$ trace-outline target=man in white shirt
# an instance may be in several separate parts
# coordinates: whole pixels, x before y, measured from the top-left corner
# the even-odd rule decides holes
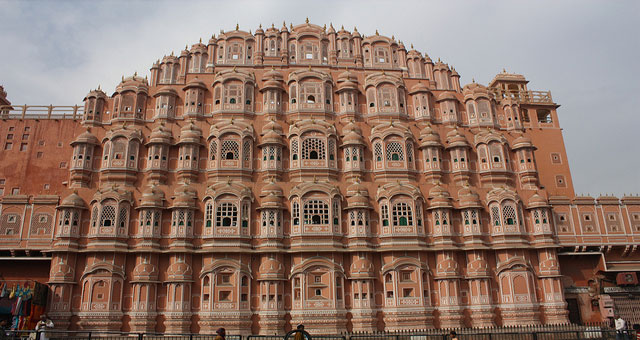
[[[616,313],[614,323],[615,321],[616,339],[617,340],[626,340],[626,322],[625,320],[621,318],[619,314],[617,314]]]

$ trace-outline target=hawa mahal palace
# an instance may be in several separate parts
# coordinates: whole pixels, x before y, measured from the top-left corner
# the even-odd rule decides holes
[[[469,327],[599,321],[612,316],[614,309],[633,322],[640,304],[638,243],[640,239],[640,197],[580,196],[575,195],[555,103],[550,92],[530,90],[525,76],[502,71],[485,85],[475,82],[462,86],[456,69],[390,37],[307,23],[244,32],[237,27],[154,62],[148,76],[125,76],[110,94],[98,88],[86,94],[83,107],[40,107],[11,105],[4,90],[0,91],[0,262],[3,280],[37,279],[50,287],[47,313],[59,329],[120,330],[141,332],[212,333],[222,325],[232,334],[275,334],[303,323],[312,334],[445,327]]]

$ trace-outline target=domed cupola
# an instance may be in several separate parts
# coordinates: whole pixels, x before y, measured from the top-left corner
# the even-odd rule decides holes
[[[534,151],[537,149],[529,138],[522,134],[511,143],[511,150],[515,153],[516,169],[521,185],[524,187],[532,189],[537,189],[538,185],[538,177]]]
[[[267,171],[263,173],[263,177],[270,177],[274,176],[279,180],[283,165],[282,160],[285,143],[283,136],[283,129],[273,117],[262,128],[260,144],[259,142],[258,146],[261,150],[262,155],[261,158],[261,168]]]
[[[102,122],[102,117],[105,110],[106,110],[107,96],[101,89],[99,85],[98,88],[89,92],[84,99],[85,104],[84,109],[83,123],[92,124],[98,124]]]
[[[148,99],[149,89],[147,79],[140,76],[138,76],[136,72],[134,75],[126,78],[123,77],[115,92],[112,97],[114,98],[114,106],[112,119],[119,120],[139,120],[145,118],[146,107],[146,103]]]
[[[260,265],[258,274],[256,279],[260,281],[271,280],[286,280],[284,272],[284,267],[282,263],[276,259],[272,257],[268,258]]]
[[[428,124],[420,131],[420,149],[422,149],[423,157],[423,172],[427,180],[434,181],[440,181],[442,174],[442,145],[440,141],[440,135]]]
[[[535,192],[529,199],[526,205],[526,209],[529,213],[533,224],[533,234],[538,235],[551,237],[553,233],[550,220],[551,214],[550,207],[548,201],[537,192]],[[552,242],[554,241],[548,238],[541,239],[536,239],[535,242]]]
[[[73,154],[70,169],[71,177],[70,175],[71,187],[88,187],[91,180],[93,171],[94,153],[96,146],[100,145],[99,140],[87,129],[86,131],[76,137],[74,141],[70,144],[73,148]]]
[[[466,138],[456,127],[447,133],[445,149],[449,152],[451,163],[451,170],[454,176],[454,179],[457,184],[466,183],[469,179],[470,174],[469,159],[469,151],[471,147]]]
[[[148,154],[147,155],[145,170],[149,179],[150,180],[162,183],[166,182],[166,176],[168,169],[169,150],[172,144],[172,137],[171,130],[162,123],[153,129],[146,144]]]
[[[369,202],[369,194],[367,188],[360,181],[358,177],[356,177],[354,182],[347,187],[347,205],[345,208],[348,214],[348,228],[347,237],[348,235],[350,245],[363,244],[367,242],[361,238],[371,237],[370,224],[370,211],[372,207]]]
[[[260,221],[260,238],[275,239],[281,239],[283,235],[282,229],[283,217],[283,211],[284,207],[283,202],[284,197],[282,189],[278,186],[273,177],[262,189],[260,194],[261,200],[259,208],[261,218]]]
[[[204,107],[205,95],[207,91],[206,85],[196,76],[192,79],[183,87],[183,91],[185,91],[184,110],[183,117],[188,117],[201,118],[204,113]]]
[[[360,257],[353,261],[350,267],[350,274],[352,279],[365,280],[370,280],[375,279],[375,271],[373,263],[368,259],[364,257]]]
[[[78,195],[77,191],[75,191],[62,200],[59,206],[55,207],[59,212],[59,216],[58,226],[56,230],[56,238],[75,238],[79,236],[79,232],[81,217],[83,210],[87,210],[87,206],[84,200]],[[56,241],[56,245],[60,243]],[[67,242],[60,242],[62,244]]]
[[[192,271],[191,266],[184,261],[184,258],[179,258],[177,255],[172,264],[168,267],[166,271],[167,275],[167,281],[182,282],[191,280],[193,272]]]
[[[435,243],[440,244],[452,244],[453,229],[452,225],[451,210],[453,206],[451,202],[451,197],[448,191],[440,183],[436,183],[429,191],[428,202],[428,209],[431,214],[431,228]]]
[[[361,176],[365,168],[364,163],[364,152],[366,145],[365,141],[362,135],[362,129],[352,120],[344,126],[343,130],[342,143],[339,147],[343,149],[344,157],[344,169],[346,172],[347,180],[355,176]]]
[[[172,204],[169,208],[172,212],[170,238],[182,240],[193,238],[193,229],[195,218],[195,211],[197,208],[196,202],[197,196],[197,192],[188,183],[184,183],[175,190]],[[180,241],[172,244],[188,246],[187,241]]]
[[[263,93],[263,112],[267,114],[278,114],[282,113],[282,103],[285,92],[285,83],[284,76],[272,66],[271,70],[265,72],[262,78],[263,84],[259,91]]]
[[[199,152],[202,144],[201,140],[202,136],[202,130],[191,121],[183,126],[180,133],[178,144],[179,148],[178,163],[177,169],[178,173],[178,180],[188,180],[192,181],[197,179],[197,177],[199,166]]]
[[[146,257],[141,257],[141,262],[137,264],[134,268],[132,275],[132,282],[138,283],[145,282],[154,282],[158,280],[159,272],[156,266],[150,263]],[[176,268],[176,273],[183,272],[182,270]]]

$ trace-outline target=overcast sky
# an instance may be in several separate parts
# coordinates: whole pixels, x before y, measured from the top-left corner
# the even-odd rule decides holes
[[[301,24],[308,16],[311,22],[319,25],[332,23],[336,29],[343,25],[350,31],[355,25],[363,35],[372,35],[377,28],[381,34],[391,36],[428,54],[434,61],[439,58],[457,68],[463,85],[473,80],[486,84],[502,69],[527,76],[532,90],[551,90],[554,100],[561,105],[559,113],[576,193],[615,193],[640,193],[640,108],[640,1],[414,1],[239,1],[84,1],[0,0],[0,80],[13,104],[41,104],[68,105],[79,104],[86,93],[99,84],[110,95],[123,74],[148,74],[153,61],[196,42],[202,37],[205,44],[211,34],[234,29],[237,22],[241,29],[255,31],[259,25],[281,27],[283,21]]]

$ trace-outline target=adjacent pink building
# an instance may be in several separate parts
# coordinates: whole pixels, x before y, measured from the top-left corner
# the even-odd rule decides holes
[[[110,95],[96,88],[84,97],[84,108],[45,109],[30,117],[28,107],[3,106],[0,128],[1,251],[17,260],[3,260],[5,277],[40,279],[51,287],[49,314],[59,328],[211,333],[221,325],[231,334],[280,334],[301,322],[312,334],[443,327],[545,324],[603,320],[613,307],[631,319],[637,305],[624,299],[630,294],[639,295],[636,276],[640,263],[636,250],[640,235],[640,197],[592,197],[575,196],[555,102],[548,91],[532,91],[523,75],[501,72],[485,85],[475,82],[462,86],[455,69],[389,37],[309,24],[245,32],[236,28],[152,63],[150,76],[125,77]]]

